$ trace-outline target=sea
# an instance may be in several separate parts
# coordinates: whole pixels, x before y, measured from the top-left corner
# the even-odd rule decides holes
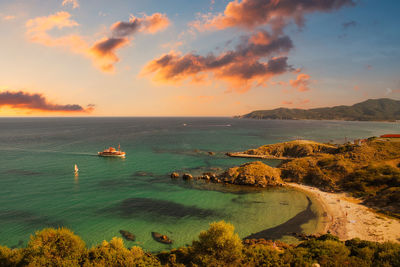
[[[89,248],[120,235],[120,230],[129,231],[137,237],[135,241],[124,240],[126,247],[137,246],[153,252],[188,245],[213,222],[222,221],[232,223],[241,239],[264,230],[273,238],[295,243],[289,232],[314,233],[323,219],[321,207],[303,192],[290,188],[257,189],[250,187],[214,184],[199,180],[185,181],[168,177],[171,172],[190,173],[195,176],[208,171],[219,173],[230,167],[254,160],[226,157],[225,152],[241,151],[267,144],[300,139],[307,139],[323,142],[342,143],[356,139],[399,132],[400,123],[370,122],[323,121],[302,120],[298,121],[237,119],[226,117],[125,117],[53,118],[0,118],[0,245],[11,247],[24,247],[35,232],[48,227],[67,227],[81,237]],[[126,159],[98,157],[97,152],[119,144],[127,154]],[[152,238],[152,231],[164,234],[174,241],[171,245],[159,243]],[[269,166],[278,166],[279,160],[263,160]],[[78,175],[73,172],[75,163],[79,169]]]

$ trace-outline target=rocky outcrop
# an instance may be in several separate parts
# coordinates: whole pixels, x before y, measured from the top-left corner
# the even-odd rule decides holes
[[[332,153],[336,151],[337,147],[332,145],[319,143],[317,142],[305,140],[296,140],[293,141],[275,144],[265,145],[255,149],[250,149],[246,151],[242,152],[227,153],[228,156],[235,157],[261,158],[272,159],[284,159],[299,158],[313,155],[321,153]]]
[[[276,168],[271,167],[259,161],[247,163],[237,167],[233,167],[229,169],[218,177],[221,181],[232,184],[243,185],[248,185],[261,187],[274,186],[278,186],[283,183],[280,177],[280,170]]]

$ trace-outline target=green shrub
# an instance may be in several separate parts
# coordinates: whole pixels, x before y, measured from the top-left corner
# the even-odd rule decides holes
[[[210,228],[206,231],[200,233],[198,241],[193,241],[193,262],[202,266],[219,266],[223,265],[227,266],[232,265],[237,265],[240,260],[241,260],[243,247],[242,242],[238,235],[234,233],[234,227],[230,224],[223,221],[210,224]]]
[[[71,231],[65,228],[56,229],[48,228],[38,232],[33,236],[30,237],[30,241],[25,251],[25,261],[31,266],[79,266],[86,255],[86,249],[85,244],[80,237],[76,235]]]
[[[146,255],[141,248],[137,247],[133,247],[129,250],[125,247],[122,239],[114,237],[110,242],[104,241],[103,240],[102,244],[90,249],[88,253],[88,256],[84,266],[160,266],[160,264],[156,258],[150,255]]]
[[[7,247],[3,246],[0,246],[0,266],[4,267],[19,266],[22,264],[23,254],[23,253],[22,249],[11,249]]]

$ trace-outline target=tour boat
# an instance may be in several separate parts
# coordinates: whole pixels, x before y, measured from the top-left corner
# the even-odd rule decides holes
[[[98,152],[98,156],[109,157],[120,157],[124,158],[126,154],[126,153],[120,150],[120,145],[118,145],[118,149],[116,150],[115,148],[111,147],[102,151],[103,152]]]

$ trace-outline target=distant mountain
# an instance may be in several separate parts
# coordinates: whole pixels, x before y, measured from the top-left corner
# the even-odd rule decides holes
[[[236,118],[268,119],[297,120],[309,119],[316,120],[336,120],[359,121],[393,121],[400,120],[400,101],[386,98],[379,99],[370,99],[360,103],[355,104],[351,106],[340,106],[321,108],[307,109],[299,109],[279,108],[271,110],[262,110],[254,111],[245,115],[236,116]]]

